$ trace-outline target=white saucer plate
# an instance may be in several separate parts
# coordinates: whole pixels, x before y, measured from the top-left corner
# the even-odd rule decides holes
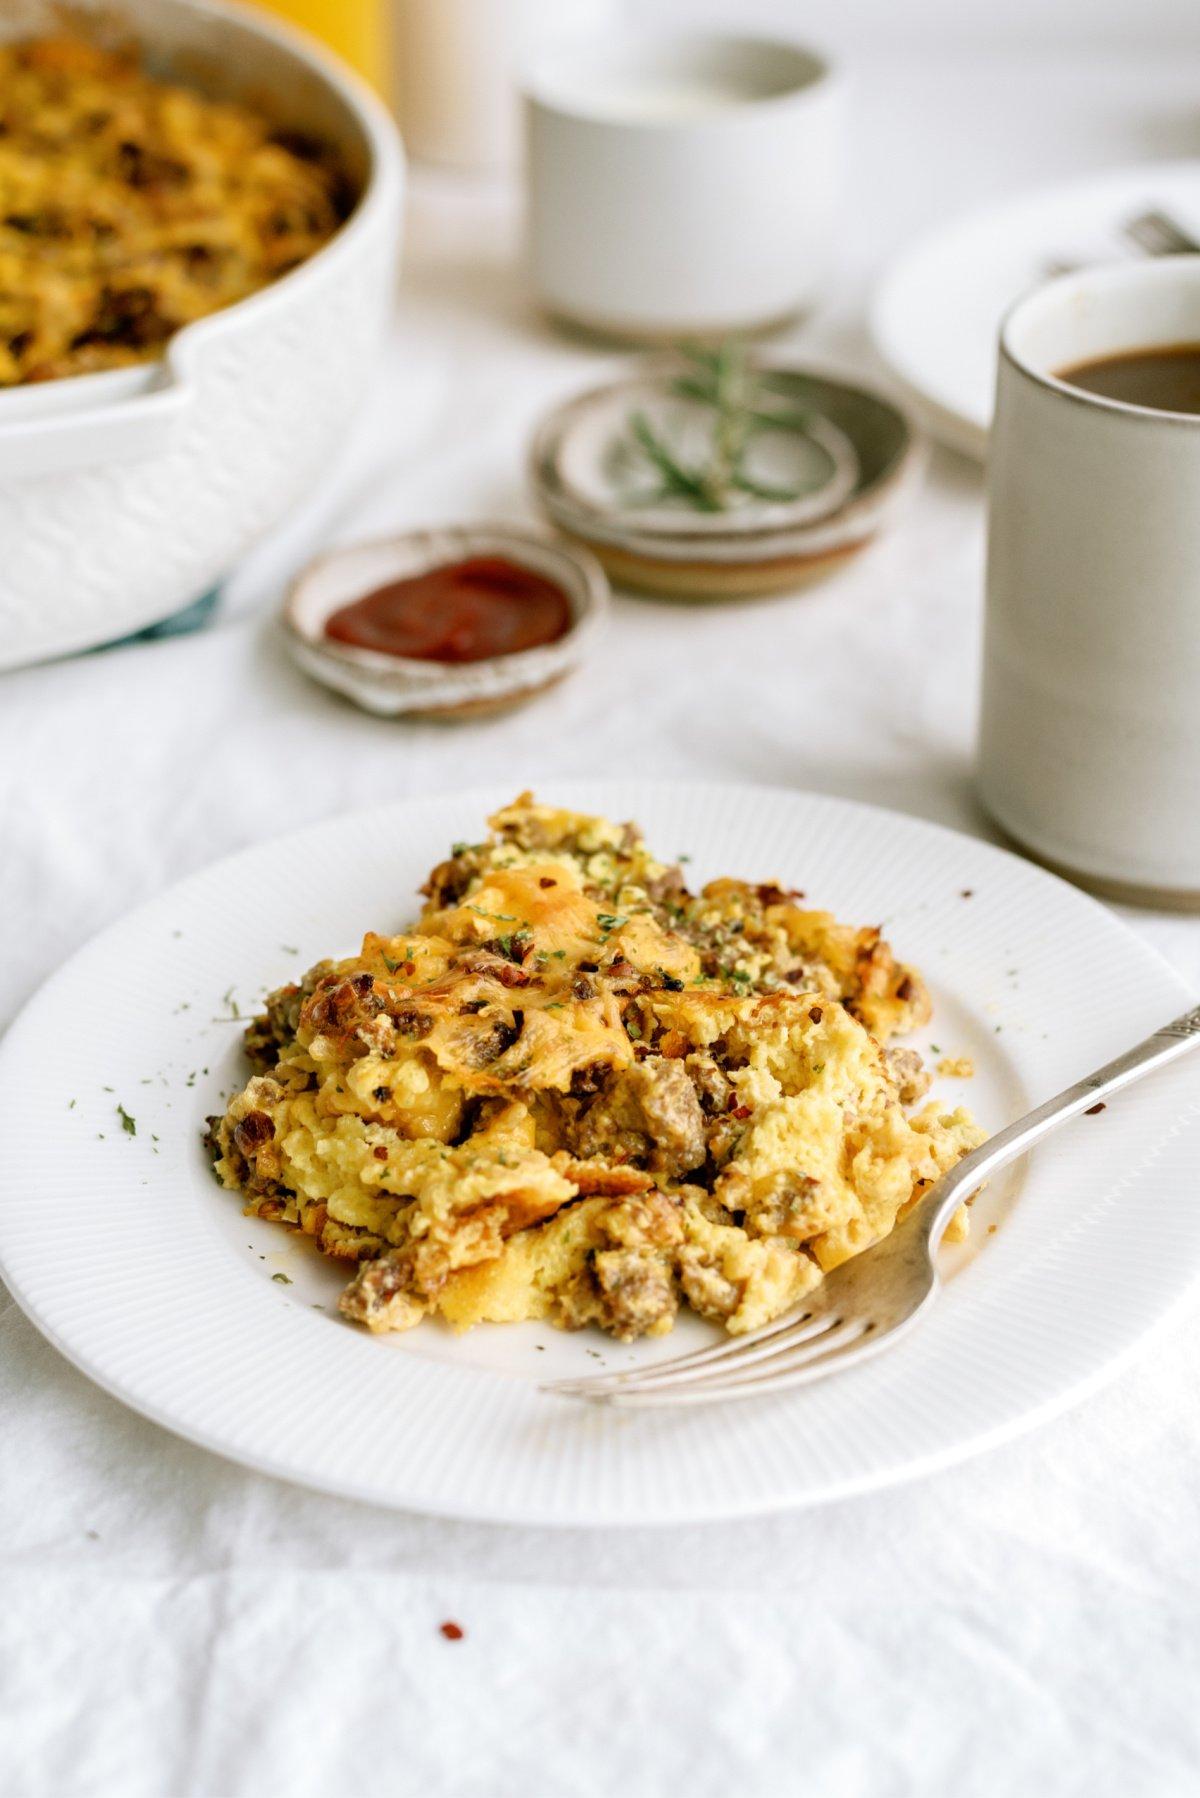
[[[995,208],[963,217],[917,241],[887,269],[872,302],[870,324],[874,346],[923,426],[942,443],[978,460],[985,456],[993,408],[996,346],[1001,320],[1013,302],[1058,267],[1138,255],[1121,231],[1130,218],[1149,209],[1164,210],[1200,236],[1200,160],[1138,166],[1028,193]]]
[[[391,1506],[485,1520],[564,1525],[662,1524],[773,1511],[887,1486],[998,1444],[1096,1388],[1186,1296],[1200,1266],[1200,1207],[1194,1202],[1200,1063],[1169,1068],[1058,1135],[975,1202],[970,1243],[946,1256],[947,1288],[928,1324],[880,1360],[805,1390],[679,1414],[607,1412],[543,1395],[539,1379],[667,1358],[709,1331],[690,1319],[669,1339],[624,1348],[591,1331],[569,1336],[539,1325],[482,1328],[460,1338],[428,1323],[409,1334],[376,1339],[339,1320],[335,1301],[345,1276],[272,1224],[243,1218],[236,1198],[216,1185],[200,1141],[205,1119],[245,1077],[240,1026],[262,993],[326,954],[353,950],[366,928],[398,929],[416,913],[415,887],[454,839],[476,840],[486,812],[513,795],[495,791],[425,799],[337,819],[231,857],[165,892],[85,946],[37,994],[0,1045],[9,1126],[0,1145],[0,1267],[24,1311],[68,1358],[109,1392],[174,1432],[236,1461],[298,1483]],[[1180,1012],[1189,998],[1176,976],[1104,907],[1015,856],[920,821],[846,802],[756,787],[610,782],[545,788],[546,799],[641,822],[664,854],[688,853],[695,883],[726,873],[782,880],[851,921],[883,923],[898,954],[924,971],[935,997],[935,1020],[919,1041],[932,1055],[971,1056],[977,1077],[939,1082],[938,1093],[995,1128]]]

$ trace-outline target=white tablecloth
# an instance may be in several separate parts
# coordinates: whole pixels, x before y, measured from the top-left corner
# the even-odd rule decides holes
[[[0,1792],[327,1798],[343,1792],[481,1798],[640,1794],[1184,1794],[1200,1789],[1200,1416],[1191,1323],[1173,1329],[1113,1388],[1029,1439],[909,1489],[773,1521],[620,1534],[493,1529],[387,1514],[291,1489],[180,1443],[93,1389],[3,1300],[0,1367]],[[944,454],[911,514],[887,542],[806,597],[701,611],[623,599],[593,669],[513,718],[459,729],[375,722],[313,687],[286,662],[269,618],[284,574],[318,544],[421,520],[523,514],[521,446],[545,400],[603,367],[602,355],[551,337],[529,313],[512,265],[509,203],[426,178],[418,195],[400,328],[355,442],[332,469],[327,492],[230,582],[220,623],[202,636],[115,651],[0,678],[0,1023],[79,940],[179,875],[233,848],[353,805],[508,776],[515,791],[554,770],[752,779],[858,796],[980,831],[969,788],[983,525],[979,471]],[[1149,60],[1091,64],[997,59],[880,66],[862,71],[846,267],[829,309],[800,336],[805,348],[860,361],[859,304],[880,258],[916,224],[1021,183],[1196,146],[1196,69]],[[1200,987],[1200,923],[1132,914],[1130,920]]]

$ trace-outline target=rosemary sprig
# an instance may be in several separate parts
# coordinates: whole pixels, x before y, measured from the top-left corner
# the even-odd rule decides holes
[[[643,505],[675,498],[707,514],[728,510],[739,492],[766,503],[783,504],[799,498],[799,490],[762,481],[747,471],[746,458],[755,433],[765,430],[807,433],[814,414],[792,405],[769,406],[761,382],[749,365],[743,344],[730,340],[713,350],[686,345],[681,352],[692,366],[671,384],[674,396],[712,407],[714,415],[710,454],[703,464],[689,464],[641,409],[628,420],[633,442],[656,471],[661,482],[657,491],[642,497]]]
[[[753,425],[761,428],[807,432],[815,416],[813,409],[791,403],[772,404],[768,382],[748,369],[743,346],[733,343],[711,350],[698,346],[683,346],[680,353],[691,363],[694,372],[676,377],[672,390],[679,396],[718,407],[729,393],[731,360],[741,385],[744,411]]]
[[[690,469],[681,462],[667,443],[655,430],[645,413],[638,411],[630,420],[633,435],[662,478],[662,489],[653,499],[671,496],[683,498],[699,510],[713,513],[722,509],[720,494],[713,491],[708,471]]]
[[[799,497],[798,490],[776,486],[756,480],[740,470],[734,474],[732,484],[745,493],[769,503],[788,503]]]
[[[725,343],[717,350],[711,360],[712,403],[716,413],[714,432],[714,478],[723,492],[735,484],[753,427],[747,400],[748,377],[744,353],[734,343]]]

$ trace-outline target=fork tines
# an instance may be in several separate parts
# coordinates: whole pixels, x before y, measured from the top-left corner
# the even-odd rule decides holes
[[[845,1317],[836,1309],[814,1313],[812,1309],[776,1320],[762,1329],[645,1369],[550,1383],[543,1390],[599,1403],[635,1406],[687,1404],[750,1392],[756,1388],[777,1391],[820,1376],[851,1349],[860,1354],[874,1326],[870,1319]]]
[[[1200,241],[1178,222],[1160,209],[1152,208],[1128,220],[1123,227],[1124,234],[1151,256],[1200,253]]]

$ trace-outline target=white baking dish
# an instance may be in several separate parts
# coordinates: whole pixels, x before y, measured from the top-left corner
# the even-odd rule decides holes
[[[401,221],[403,154],[391,116],[366,86],[311,39],[257,12],[222,0],[134,0],[122,9],[143,43],[148,66],[214,93],[266,106],[282,122],[335,143],[361,192],[355,211],[326,247],[272,286],[177,333],[155,364],[0,391],[0,668],[18,666],[108,640],[170,615],[209,588],[282,516],[317,475],[351,418],[379,349],[390,312]],[[50,8],[34,1],[5,14],[4,32],[27,31],[51,20]]]

